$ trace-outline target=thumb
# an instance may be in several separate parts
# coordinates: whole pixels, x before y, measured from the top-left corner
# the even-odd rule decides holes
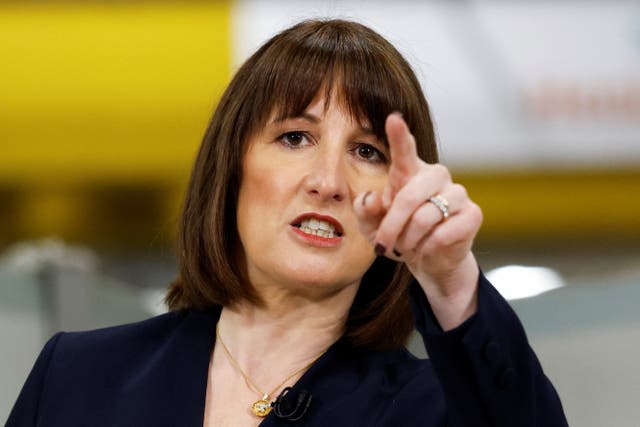
[[[360,230],[372,244],[378,228],[386,211],[383,205],[382,195],[377,192],[366,191],[357,196],[354,200],[354,209]]]

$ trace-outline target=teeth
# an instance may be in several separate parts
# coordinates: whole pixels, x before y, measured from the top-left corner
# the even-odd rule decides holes
[[[336,237],[337,233],[333,225],[326,221],[310,218],[312,219],[305,220],[301,222],[300,229],[304,232],[308,234],[314,235],[327,238],[331,238]]]
[[[330,223],[326,221],[320,220],[313,218],[307,220],[303,220],[301,224],[301,229],[306,232],[305,228],[312,230],[317,230],[321,231],[325,233],[329,233],[335,234],[336,232],[335,227]],[[322,235],[321,233],[316,235]],[[317,233],[312,233],[315,234]]]

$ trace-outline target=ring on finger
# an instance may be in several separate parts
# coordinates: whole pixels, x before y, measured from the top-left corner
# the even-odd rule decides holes
[[[450,213],[449,208],[449,203],[447,199],[440,194],[431,197],[426,201],[433,203],[441,212],[443,216],[443,220],[445,220],[449,217]]]

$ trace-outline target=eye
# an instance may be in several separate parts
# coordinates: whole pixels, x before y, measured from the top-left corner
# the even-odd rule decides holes
[[[357,156],[369,162],[376,163],[386,163],[387,161],[386,157],[376,148],[369,144],[358,144],[355,150]]]
[[[306,140],[308,140],[308,137],[305,132],[299,131],[293,131],[284,133],[278,137],[278,141],[279,141],[285,145],[290,147],[295,148],[299,147],[305,144]]]

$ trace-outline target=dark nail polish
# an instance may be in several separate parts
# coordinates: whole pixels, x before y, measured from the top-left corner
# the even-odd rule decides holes
[[[367,191],[363,197],[362,202],[362,206],[364,206],[366,202],[367,197],[371,194],[371,191]]]
[[[385,254],[386,250],[386,249],[383,245],[378,243],[378,244],[375,245],[374,251],[377,256],[382,256]]]
[[[400,257],[402,254],[394,248],[393,251],[394,255],[398,257]]]

